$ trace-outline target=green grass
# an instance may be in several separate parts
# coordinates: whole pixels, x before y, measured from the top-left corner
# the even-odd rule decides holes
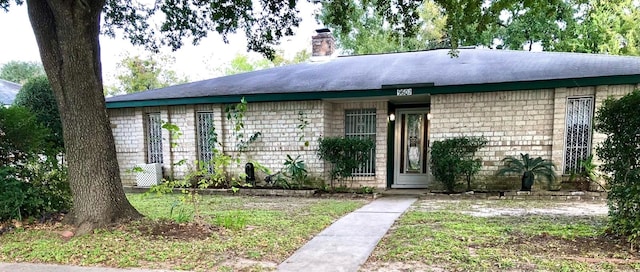
[[[411,263],[416,264],[408,270],[420,270],[443,269],[447,271],[485,271],[508,270],[523,271],[609,271],[619,269],[633,270],[640,262],[637,252],[629,252],[621,241],[603,235],[606,225],[606,216],[569,216],[547,215],[476,217],[460,212],[480,203],[484,206],[492,208],[526,208],[526,201],[515,202],[499,201],[489,202],[466,200],[460,202],[440,203],[436,207],[426,211],[419,208],[423,203],[417,203],[415,208],[402,216],[382,240],[372,255],[365,269],[374,269],[376,265],[400,263]],[[536,203],[536,206],[552,206],[558,203]]]
[[[193,220],[194,207],[186,204],[175,205],[182,195],[146,196],[133,194],[128,196],[132,203],[147,219],[110,230],[98,230],[94,234],[73,238],[67,242],[63,241],[56,232],[64,229],[63,226],[33,227],[0,236],[0,262],[36,262],[123,267],[142,267],[191,270],[235,269],[224,261],[237,259],[252,270],[261,270],[261,262],[274,265],[282,261],[307,241],[339,217],[360,207],[365,204],[365,200],[335,199],[284,198],[208,196],[203,196],[199,205],[201,220],[218,227],[213,233],[192,239],[145,235],[143,229],[158,223],[181,217]]]

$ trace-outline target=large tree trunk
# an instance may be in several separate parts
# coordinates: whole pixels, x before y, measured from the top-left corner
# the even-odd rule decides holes
[[[38,44],[43,64],[56,97],[62,120],[64,140],[69,171],[69,180],[74,200],[71,223],[78,227],[77,234],[84,234],[96,228],[127,220],[141,217],[125,196],[119,173],[114,141],[105,105],[103,91],[99,44],[100,17],[105,1],[79,0],[27,0],[28,12]]]

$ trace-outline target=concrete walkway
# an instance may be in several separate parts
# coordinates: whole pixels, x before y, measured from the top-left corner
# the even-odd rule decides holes
[[[278,271],[303,271],[307,272],[316,271],[358,271],[359,267],[366,261],[373,250],[398,217],[418,199],[416,197],[408,196],[393,196],[380,198],[340,219],[327,228],[298,250],[290,257],[278,266]]]

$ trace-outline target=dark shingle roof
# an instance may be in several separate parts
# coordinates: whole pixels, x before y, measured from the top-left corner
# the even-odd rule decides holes
[[[0,79],[0,105],[8,105],[12,104],[15,99],[16,96],[21,87],[21,85],[11,82]]]
[[[461,49],[458,58],[450,58],[448,49],[401,53],[339,57],[328,61],[303,63],[205,80],[132,94],[107,98],[107,102],[134,101],[218,96],[285,93],[302,93],[353,90],[380,90],[385,85],[418,84],[432,83],[436,86],[453,86],[495,83],[521,82],[630,75],[640,75],[640,57],[629,57],[589,54],[476,49]]]

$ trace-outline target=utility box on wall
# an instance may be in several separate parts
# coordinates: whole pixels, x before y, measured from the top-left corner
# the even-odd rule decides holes
[[[154,163],[152,164],[138,164],[136,168],[137,169],[136,174],[136,181],[138,187],[150,187],[161,183],[163,175],[162,174],[162,164],[158,163]]]

